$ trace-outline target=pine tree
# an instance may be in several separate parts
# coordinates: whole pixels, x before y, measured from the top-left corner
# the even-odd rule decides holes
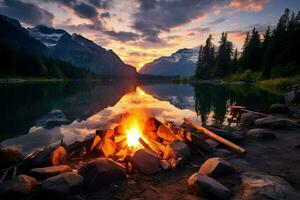
[[[225,33],[223,32],[221,36],[220,43],[218,50],[216,61],[216,76],[220,77],[224,77],[228,75],[231,71],[231,63],[232,47],[232,43],[227,40],[227,33]]]
[[[234,52],[232,63],[231,73],[236,73],[238,70],[238,49],[236,48]]]
[[[248,67],[246,67],[248,56],[248,48],[250,37],[249,32],[247,32],[243,47],[242,48],[242,54],[240,60],[240,68],[239,66],[240,72],[245,70]]]
[[[214,46],[212,43],[212,39],[213,41],[212,35],[208,35],[210,36],[207,38],[205,46],[202,49],[201,47],[201,52],[199,51],[198,62],[196,70],[196,74],[195,74],[197,79],[206,79],[211,78],[214,64],[214,54],[215,54],[214,50]],[[199,54],[201,53],[201,55]]]
[[[195,78],[201,77],[202,72],[203,73],[202,69],[204,68],[202,68],[203,60],[202,62],[203,56],[203,46],[201,45],[199,49],[198,59],[196,65]]]

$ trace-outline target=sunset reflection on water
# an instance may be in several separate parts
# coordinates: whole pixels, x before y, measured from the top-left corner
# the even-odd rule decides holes
[[[31,152],[35,150],[44,148],[49,145],[57,143],[62,139],[68,144],[70,144],[78,140],[82,140],[92,134],[94,134],[96,129],[114,128],[119,123],[121,115],[125,113],[131,113],[138,116],[142,124],[148,117],[155,117],[160,120],[169,120],[179,124],[183,123],[183,118],[189,118],[194,121],[197,121],[197,113],[189,109],[179,109],[168,101],[161,101],[149,94],[148,94],[139,87],[137,87],[135,92],[133,92],[126,94],[114,105],[106,108],[91,116],[85,120],[81,121],[74,121],[68,125],[64,125],[50,129],[46,129],[42,127],[32,127],[27,135],[23,135],[12,139],[4,140],[1,144],[1,146],[8,147],[15,147],[21,149],[22,152],[27,153]]]

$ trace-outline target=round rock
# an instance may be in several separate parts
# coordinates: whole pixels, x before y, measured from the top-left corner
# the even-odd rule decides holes
[[[140,172],[148,175],[158,173],[156,172],[160,171],[160,160],[155,153],[147,149],[141,149],[137,151],[136,151],[134,155],[132,156],[131,161],[133,168],[137,169]]]
[[[272,104],[270,107],[270,113],[273,114],[289,114],[289,107],[287,105],[283,104]]]
[[[37,182],[35,178],[25,175],[19,175],[13,179],[0,184],[0,197],[8,199],[20,198],[21,197],[29,194],[34,186],[38,183]]]
[[[79,169],[79,174],[84,177],[85,181],[85,185],[88,191],[96,191],[102,188],[103,187],[115,182],[117,182],[126,179],[125,168],[120,164],[110,159],[106,158],[100,158],[96,160],[91,162]]]
[[[72,171],[72,169],[67,165],[57,165],[59,166],[54,166],[39,168],[34,168],[29,171],[35,176],[39,178],[47,178],[49,177],[58,175],[63,173]]]
[[[188,184],[190,188],[190,190],[202,196],[207,197],[210,199],[229,199],[231,196],[232,195],[229,189],[217,181],[205,175],[198,172],[199,173],[195,173],[191,176],[190,176],[188,180]]]
[[[255,126],[258,128],[263,128],[280,129],[284,129],[289,128],[291,127],[288,121],[289,120],[269,116],[271,117],[266,117],[259,119],[258,118],[255,122]]]
[[[65,196],[77,193],[81,190],[84,181],[83,177],[79,175],[76,173],[71,172],[67,172],[65,173],[51,177],[43,181],[41,187],[42,191],[49,195],[54,196]]]
[[[264,129],[256,128],[258,129],[252,129],[248,131],[248,136],[251,138],[261,140],[271,139],[275,139],[276,137],[271,131]]]
[[[185,161],[189,160],[191,157],[191,153],[189,147],[184,142],[177,140],[176,141],[172,141],[166,148],[163,157],[163,159],[171,159],[171,158],[175,159],[182,158],[184,162]]]
[[[242,184],[241,183],[242,190],[233,198],[236,200],[240,199],[247,200],[267,200],[274,199],[299,200],[300,198],[300,193],[293,188],[290,184],[280,177],[267,175],[258,174],[258,173],[247,172],[242,174],[241,178]]]
[[[207,160],[201,166],[199,170],[199,172],[208,176],[213,177],[220,177],[220,176],[232,173],[235,171],[234,167],[229,163],[223,159],[219,157],[215,157]]]

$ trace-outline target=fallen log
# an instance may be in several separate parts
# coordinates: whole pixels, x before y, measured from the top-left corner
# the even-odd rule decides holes
[[[241,147],[227,140],[222,137],[221,137],[210,131],[205,128],[198,125],[194,124],[189,120],[185,118],[184,117],[184,122],[188,125],[196,129],[205,134],[211,138],[223,144],[232,150],[243,155],[247,153],[247,151]]]

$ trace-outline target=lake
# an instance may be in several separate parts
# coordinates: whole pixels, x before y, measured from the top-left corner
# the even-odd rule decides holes
[[[273,94],[250,85],[233,85],[199,84],[193,85],[185,84],[159,83],[150,82],[145,83],[127,82],[120,81],[114,82],[107,81],[91,82],[81,82],[71,81],[69,82],[54,82],[6,84],[0,84],[0,103],[1,107],[0,124],[0,136],[1,146],[8,147],[16,147],[27,153],[34,150],[43,148],[51,144],[58,142],[63,138],[65,142],[71,143],[77,140],[81,140],[94,133],[96,129],[110,128],[116,125],[121,114],[127,112],[132,112],[146,118],[150,116],[154,116],[161,120],[168,119],[180,124],[183,118],[187,117],[199,123],[204,122],[207,124],[220,123],[227,124],[228,108],[229,105],[242,105],[251,110],[267,113],[270,104],[280,101],[282,97]]]

